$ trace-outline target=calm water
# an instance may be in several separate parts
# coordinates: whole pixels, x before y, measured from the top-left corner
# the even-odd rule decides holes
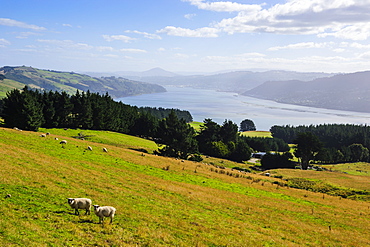
[[[204,119],[209,118],[221,125],[225,119],[230,120],[239,125],[242,120],[247,119],[253,120],[258,130],[269,130],[272,125],[303,125],[333,123],[370,124],[370,113],[363,113],[323,109],[285,104],[278,103],[271,101],[258,99],[226,92],[219,92],[211,90],[173,87],[166,87],[168,92],[162,93],[125,97],[117,100],[130,105],[170,108],[177,108],[183,110],[187,110],[192,114],[194,121],[203,122]]]

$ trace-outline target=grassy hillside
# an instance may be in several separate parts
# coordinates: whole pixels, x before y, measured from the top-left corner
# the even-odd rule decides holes
[[[238,173],[229,169],[220,169],[210,165],[156,156],[150,154],[155,147],[153,143],[141,139],[109,132],[70,130],[46,130],[52,133],[46,137],[40,137],[40,133],[0,128],[0,154],[3,173],[0,177],[1,199],[0,246],[210,246],[370,246],[368,235],[370,228],[370,203],[339,198],[301,190],[278,186],[265,179],[280,180],[255,174]],[[68,197],[90,197],[94,204],[113,206],[117,208],[117,214],[112,225],[107,222],[102,225],[98,224],[98,218],[94,214],[77,216],[73,215],[73,211],[66,203]],[[69,142],[63,147],[58,142],[63,138]],[[72,136],[87,137],[83,141]],[[103,146],[109,149],[107,153],[102,151]],[[89,144],[94,151],[86,150]],[[145,155],[140,148],[150,152]],[[12,194],[8,199],[4,196],[8,194]]]
[[[0,80],[0,96],[5,95],[6,91],[9,91],[9,86],[8,84],[10,80],[19,84],[15,86],[10,87],[10,90],[14,88],[24,88],[18,85],[28,85],[30,87],[45,90],[60,91],[64,91],[70,94],[74,94],[78,90],[83,91],[98,92],[102,94],[108,92],[113,97],[122,97],[148,93],[165,92],[166,90],[161,86],[154,84],[135,81],[122,78],[110,77],[95,78],[87,75],[70,72],[52,71],[23,66],[15,67],[7,66],[0,68],[0,74],[6,78],[5,80]]]

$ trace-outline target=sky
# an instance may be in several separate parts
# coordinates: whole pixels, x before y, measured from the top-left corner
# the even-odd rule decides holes
[[[370,70],[370,0],[268,0],[264,1],[248,0],[85,0],[0,0],[0,66],[31,66],[37,68],[64,71],[93,72],[143,71],[158,67],[173,72],[213,72],[231,70],[267,70],[276,69],[306,72],[342,72],[346,73]]]

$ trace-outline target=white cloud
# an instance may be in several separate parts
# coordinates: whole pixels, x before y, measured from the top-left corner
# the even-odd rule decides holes
[[[138,49],[120,49],[121,52],[125,52],[136,53],[147,53],[147,51],[146,50]]]
[[[11,43],[5,39],[1,38],[0,39],[0,47],[4,47],[10,45]]]
[[[267,50],[271,51],[275,51],[289,49],[300,49],[317,48],[323,48],[327,47],[333,43],[322,42],[324,43],[306,42],[300,42],[302,43],[291,44],[284,46],[278,46],[272,47]]]
[[[160,40],[162,39],[159,35],[155,34],[151,34],[146,32],[143,32],[135,30],[131,31],[132,30],[128,30],[124,32],[129,33],[131,33],[143,35],[145,38],[152,39],[156,39]]]
[[[215,28],[206,27],[193,30],[184,28],[169,26],[168,26],[163,29],[156,31],[159,33],[166,33],[171,36],[190,37],[218,37],[218,34],[219,30]]]
[[[22,22],[6,18],[0,18],[0,25],[15,27],[30,29],[36,30],[37,31],[41,31],[46,30],[46,28],[37,26],[35,25],[29,24]]]
[[[114,51],[114,48],[113,47],[105,46],[99,46],[95,48],[97,49],[95,50],[103,52],[108,51]]]
[[[102,35],[102,36],[105,40],[109,42],[114,41],[123,41],[125,43],[129,43],[134,40],[136,39],[123,35]]]
[[[70,48],[82,50],[89,50],[93,48],[93,46],[87,44],[81,43],[77,43],[71,40],[48,40],[38,39],[37,41],[41,43],[44,43],[58,46],[58,48]]]
[[[70,24],[62,24],[62,26],[69,27],[73,28],[72,27],[72,25]]]
[[[269,8],[247,13],[240,10],[236,17],[225,19],[214,25],[215,28],[219,28],[230,34],[237,33],[250,33],[254,32],[259,33],[296,34],[315,34],[321,37],[333,36],[337,38],[341,38],[357,40],[362,40],[370,37],[370,0],[363,0],[359,1],[351,0],[289,0],[283,4],[277,4]],[[197,1],[193,0],[192,4],[196,3],[200,4],[204,1]]]
[[[185,2],[190,2],[190,4],[196,6],[200,9],[213,11],[220,12],[241,12],[239,11],[252,12],[257,11],[261,9],[261,6],[259,5],[242,4],[228,1],[208,2],[204,2],[204,0],[182,0]]]
[[[197,14],[185,14],[184,17],[189,20],[193,19],[196,15]]]

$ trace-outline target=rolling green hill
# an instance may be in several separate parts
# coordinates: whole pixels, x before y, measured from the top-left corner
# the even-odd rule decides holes
[[[15,88],[21,89],[26,85],[32,88],[44,90],[60,91],[64,91],[70,94],[76,93],[76,90],[95,92],[103,94],[107,92],[114,98],[123,97],[133,95],[152,93],[163,92],[167,91],[163,87],[158,85],[130,80],[119,77],[106,77],[96,78],[85,75],[72,72],[65,72],[45,70],[25,66],[15,67],[6,66],[1,68],[0,69],[0,73],[5,79],[0,81],[0,97],[5,97],[5,92]]]
[[[1,209],[0,232],[0,246],[7,246],[275,246],[370,246],[368,235],[370,228],[370,204],[366,202],[346,199],[280,186],[272,181],[281,182],[278,178],[268,177],[257,174],[245,173],[219,168],[210,164],[178,160],[153,155],[152,151],[156,148],[154,142],[113,132],[53,129],[31,132],[0,128],[0,152],[2,172],[0,176],[0,205]],[[112,225],[106,222],[102,225],[98,224],[98,217],[93,214],[76,216],[67,204],[67,197],[90,197],[94,204],[115,206],[117,213]],[[63,146],[59,143],[62,139],[67,140],[67,144]],[[45,137],[39,136],[47,131],[51,133]],[[74,138],[83,135],[85,140]],[[109,152],[102,152],[103,147],[107,148]],[[89,151],[86,146],[91,146],[93,150]]]

